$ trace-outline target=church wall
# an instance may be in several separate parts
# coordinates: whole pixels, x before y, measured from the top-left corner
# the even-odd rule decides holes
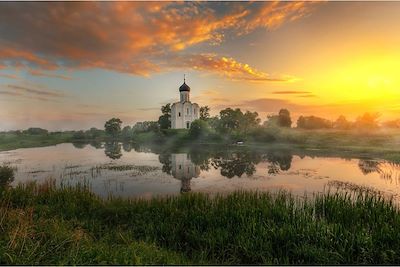
[[[176,129],[183,129],[187,128],[187,122],[191,123],[192,122],[200,117],[199,113],[199,105],[195,104],[196,103],[187,102],[183,103],[177,102],[178,103],[174,103],[171,109],[171,128]]]

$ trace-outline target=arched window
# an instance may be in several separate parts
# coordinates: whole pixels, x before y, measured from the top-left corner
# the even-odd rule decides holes
[[[179,111],[178,116],[181,117],[181,113]]]

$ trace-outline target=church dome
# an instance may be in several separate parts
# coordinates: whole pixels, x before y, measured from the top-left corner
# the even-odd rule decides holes
[[[190,87],[184,82],[179,88],[179,90],[180,92],[185,91],[190,91]]]

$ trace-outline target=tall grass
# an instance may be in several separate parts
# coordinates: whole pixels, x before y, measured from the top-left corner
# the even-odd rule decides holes
[[[0,264],[7,264],[397,264],[400,260],[400,213],[392,201],[374,193],[357,190],[345,193],[333,192],[302,199],[285,192],[276,193],[242,192],[213,196],[193,193],[184,195],[164,198],[124,200],[119,198],[101,199],[88,191],[88,187],[56,188],[52,182],[40,186],[32,184],[7,189],[1,194],[0,211]]]

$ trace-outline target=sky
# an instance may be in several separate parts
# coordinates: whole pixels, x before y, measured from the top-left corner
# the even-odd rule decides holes
[[[400,2],[291,2],[28,2],[0,2],[0,131],[40,127],[52,130],[76,130],[94,127],[102,128],[107,118],[118,117],[127,125],[146,120],[157,120],[162,105],[179,101],[179,88],[186,73],[186,82],[191,88],[191,100],[202,106],[208,105],[215,116],[222,109],[229,107],[258,112],[262,120],[284,108],[289,109],[294,120],[300,115],[314,115],[334,120],[341,114],[352,120],[365,112],[378,112],[383,120],[400,118]]]

